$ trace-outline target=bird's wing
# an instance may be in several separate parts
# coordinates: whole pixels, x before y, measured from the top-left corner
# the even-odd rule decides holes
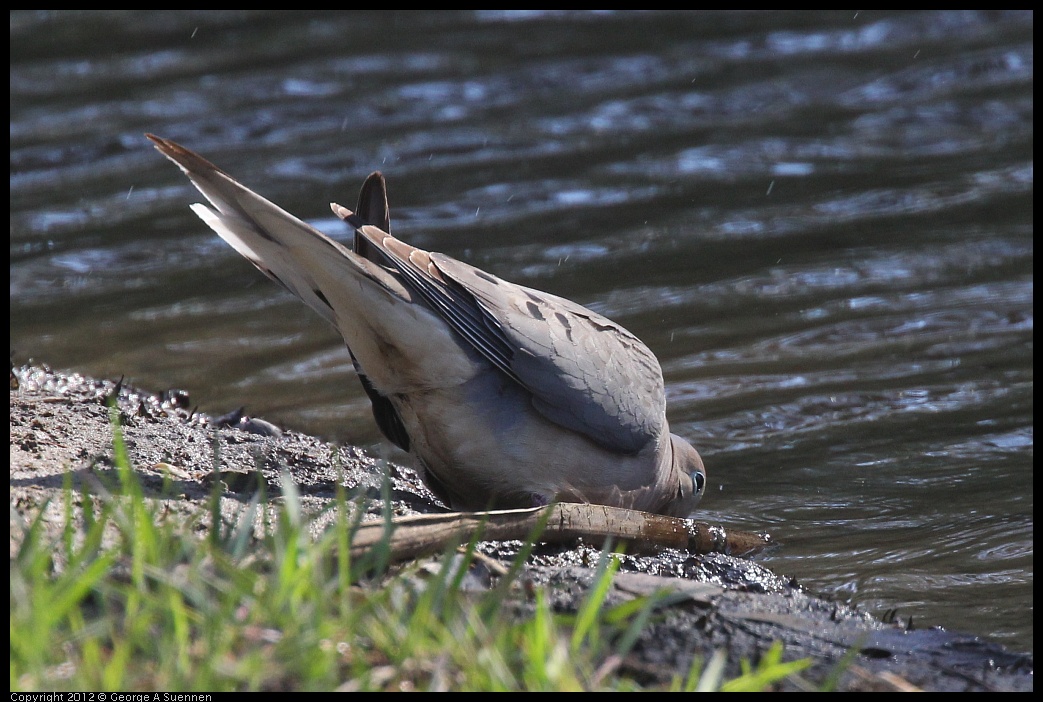
[[[511,374],[532,393],[534,406],[551,421],[580,432],[609,449],[634,454],[659,435],[665,422],[665,392],[660,364],[650,350],[630,332],[608,319],[566,299],[504,281],[478,269],[441,254],[432,253],[432,259],[441,272],[473,296],[488,336],[504,340],[511,351],[509,366]]]
[[[534,407],[549,420],[584,435],[605,448],[623,453],[636,453],[662,434],[665,422],[665,393],[660,365],[649,349],[630,332],[608,319],[571,301],[508,282],[443,254],[416,249],[367,224],[345,209],[334,205],[334,211],[356,227],[358,234],[386,255],[386,262],[394,267],[408,284],[488,361],[532,393]]]

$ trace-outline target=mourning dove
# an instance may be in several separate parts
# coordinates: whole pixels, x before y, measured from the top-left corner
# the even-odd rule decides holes
[[[533,507],[555,501],[588,502],[684,517],[690,514],[706,488],[706,474],[700,455],[687,441],[669,432],[661,366],[641,340],[611,320],[561,297],[514,284],[443,254],[419,250],[391,236],[384,177],[376,172],[364,182],[356,213],[333,203],[332,210],[356,231],[349,249],[245,187],[199,155],[171,141],[148,134],[158,151],[176,163],[212,205],[192,204],[193,211],[222,238],[261,271],[301,299],[342,333],[383,435],[413,456],[431,490],[456,510]]]

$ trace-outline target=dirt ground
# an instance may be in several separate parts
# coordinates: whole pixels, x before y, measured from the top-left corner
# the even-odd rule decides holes
[[[371,492],[368,510],[376,519],[381,513],[380,493],[385,467],[388,473],[395,515],[445,512],[411,469],[388,464],[352,446],[338,446],[238,414],[215,418],[191,412],[190,399],[172,390],[158,395],[108,381],[58,373],[36,366],[12,368],[10,447],[11,554],[17,553],[23,526],[52,498],[60,494],[68,473],[77,489],[104,490],[112,464],[112,433],[105,398],[117,392],[129,455],[147,495],[163,500],[164,510],[194,515],[204,508],[212,486],[216,447],[225,490],[221,508],[230,516],[237,514],[263,480],[270,500],[279,500],[282,475],[292,475],[307,513],[320,516],[311,525],[317,533],[328,527],[338,478],[355,494]],[[687,672],[694,654],[708,659],[717,649],[727,650],[729,676],[739,674],[739,660],[756,660],[776,639],[785,643],[785,660],[809,657],[815,663],[803,676],[816,683],[826,678],[852,646],[860,652],[841,677],[841,690],[896,690],[911,687],[934,691],[1032,691],[1033,659],[974,636],[932,628],[908,629],[904,622],[882,622],[843,604],[822,599],[751,561],[721,554],[697,555],[666,549],[655,556],[625,556],[608,601],[617,602],[666,587],[681,593],[642,634],[620,670],[645,683],[662,683]],[[575,611],[592,580],[599,549],[583,546],[569,548],[542,546],[528,558],[524,577],[547,588],[557,611]],[[519,544],[484,543],[481,548],[488,558],[508,565]],[[52,502],[45,524],[59,534],[64,518],[60,500]],[[471,581],[487,588],[497,576],[479,562]]]

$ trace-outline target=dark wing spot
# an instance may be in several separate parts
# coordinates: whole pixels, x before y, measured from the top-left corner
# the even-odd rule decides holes
[[[573,341],[572,330],[570,322],[567,316],[564,315],[556,311],[555,316],[557,320],[562,326],[564,328],[567,339],[571,342]]]
[[[314,294],[328,307],[332,310],[332,305],[326,297],[322,292],[322,291],[316,288],[317,289],[313,289]]]

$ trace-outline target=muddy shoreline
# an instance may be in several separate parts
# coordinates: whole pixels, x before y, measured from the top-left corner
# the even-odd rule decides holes
[[[32,519],[49,499],[61,493],[68,473],[75,488],[102,489],[112,464],[112,434],[105,398],[116,396],[130,458],[148,497],[160,500],[170,513],[197,514],[211,493],[216,445],[225,488],[221,509],[234,516],[263,480],[268,499],[278,499],[283,475],[291,475],[307,512],[326,515],[312,524],[320,532],[333,520],[328,510],[338,479],[354,494],[371,493],[367,509],[377,519],[382,510],[380,494],[386,467],[395,515],[444,512],[412,470],[381,461],[352,446],[338,446],[237,413],[219,419],[191,412],[191,400],[176,392],[155,394],[111,381],[57,373],[35,365],[12,369],[11,410],[11,554],[17,551],[21,522]],[[694,654],[708,659],[718,649],[727,651],[729,676],[737,674],[740,659],[755,660],[777,639],[785,643],[785,660],[809,657],[814,663],[804,676],[817,684],[827,677],[852,647],[860,651],[839,682],[841,690],[897,690],[907,685],[930,691],[1032,691],[1033,659],[976,636],[897,621],[884,622],[839,603],[823,599],[750,560],[718,554],[695,556],[680,551],[665,551],[655,556],[625,556],[608,601],[617,602],[667,587],[679,593],[644,632],[619,670],[644,683],[662,683],[687,672]],[[593,577],[599,549],[589,546],[567,548],[540,546],[529,556],[524,577],[549,587],[551,601],[559,611],[575,611]],[[481,548],[486,557],[508,564],[519,544],[488,544]],[[58,500],[48,507],[47,527],[59,532],[64,517]]]

